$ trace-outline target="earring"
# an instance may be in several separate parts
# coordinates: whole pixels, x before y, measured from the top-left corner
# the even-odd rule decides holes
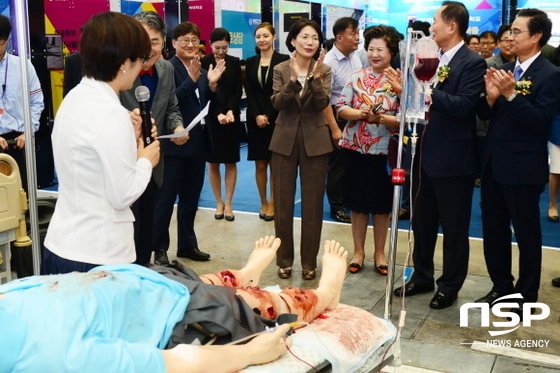
[[[120,71],[124,74],[126,74],[127,71],[125,70],[120,69],[122,70]]]

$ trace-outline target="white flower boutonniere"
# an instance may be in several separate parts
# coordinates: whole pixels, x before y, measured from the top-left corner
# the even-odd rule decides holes
[[[447,78],[450,71],[450,67],[447,65],[443,65],[445,66],[440,66],[438,69],[437,75],[438,79],[438,82],[442,82]]]
[[[533,84],[531,81],[522,79],[522,80],[516,82],[515,85],[515,89],[519,94],[526,95],[531,93],[531,88]]]

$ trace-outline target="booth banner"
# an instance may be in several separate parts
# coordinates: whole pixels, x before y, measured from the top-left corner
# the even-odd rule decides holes
[[[206,46],[207,54],[211,51],[209,40],[210,34],[215,27],[214,6],[214,2],[206,0],[188,0],[189,10],[189,21],[196,24],[199,28],[201,33],[201,42]]]
[[[228,10],[242,12],[257,13],[261,13],[261,0],[221,0],[220,5],[222,10]]]
[[[110,10],[109,3],[105,0],[77,1],[69,1],[48,1],[44,2],[46,29],[46,34],[60,35],[65,47],[63,50],[65,55],[73,52],[77,50],[79,45],[81,26],[87,22],[92,15],[102,12]]]
[[[120,11],[125,14],[131,15],[132,16],[138,13],[145,11],[154,11],[164,17],[164,0],[154,0],[149,2],[129,0],[121,0],[121,7]]]
[[[222,10],[222,21],[223,27],[229,31],[230,35],[230,41],[229,54],[239,57],[241,59],[245,59],[256,54],[255,50],[256,44],[254,38],[254,32],[256,28],[261,22],[261,13],[255,13],[230,11]]]
[[[550,9],[560,9],[560,2],[557,0],[518,0],[517,5],[517,9],[528,8],[535,8],[543,10]]]
[[[436,12],[441,6],[441,0],[405,0],[398,2],[392,2],[390,6],[389,20],[391,25],[397,28],[399,32],[405,34],[408,23],[416,20],[429,22],[431,25],[433,22],[433,18]],[[487,30],[496,31],[498,30],[502,22],[501,14],[502,10],[501,0],[464,0],[463,2],[467,8],[470,16],[468,33],[477,34]]]

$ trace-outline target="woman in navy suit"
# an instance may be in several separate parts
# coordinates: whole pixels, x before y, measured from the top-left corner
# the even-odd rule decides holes
[[[240,159],[239,151],[241,131],[239,102],[242,95],[242,86],[241,67],[239,58],[231,56],[227,54],[230,42],[230,34],[225,28],[217,28],[212,31],[210,38],[212,53],[200,59],[202,68],[209,71],[210,65],[215,66],[219,61],[224,60],[226,68],[218,83],[218,92],[219,110],[209,114],[208,126],[211,146],[211,151],[206,155],[206,160],[209,164],[209,179],[216,201],[216,211],[215,218],[233,221],[235,217],[232,208],[232,202],[237,176],[237,168],[236,164]],[[225,163],[225,179],[226,195],[225,202],[222,198],[220,167],[221,163]]]
[[[278,112],[272,105],[270,98],[273,92],[272,85],[273,70],[276,65],[289,59],[288,55],[282,54],[273,50],[273,44],[276,39],[275,28],[269,22],[263,22],[256,29],[254,35],[257,46],[258,54],[247,59],[245,88],[247,100],[248,160],[254,160],[256,168],[256,180],[261,202],[261,207],[259,217],[267,221],[272,221],[274,217],[274,207],[271,189],[270,199],[267,199],[267,188],[268,170],[270,166],[271,152],[269,146]]]

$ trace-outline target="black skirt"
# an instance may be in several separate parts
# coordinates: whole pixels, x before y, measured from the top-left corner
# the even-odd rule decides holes
[[[386,155],[372,155],[359,153],[355,151],[347,149],[343,149],[345,162],[344,177],[344,192],[343,197],[345,207],[355,212],[366,214],[386,214],[391,213],[393,200],[393,187],[388,167]]]

